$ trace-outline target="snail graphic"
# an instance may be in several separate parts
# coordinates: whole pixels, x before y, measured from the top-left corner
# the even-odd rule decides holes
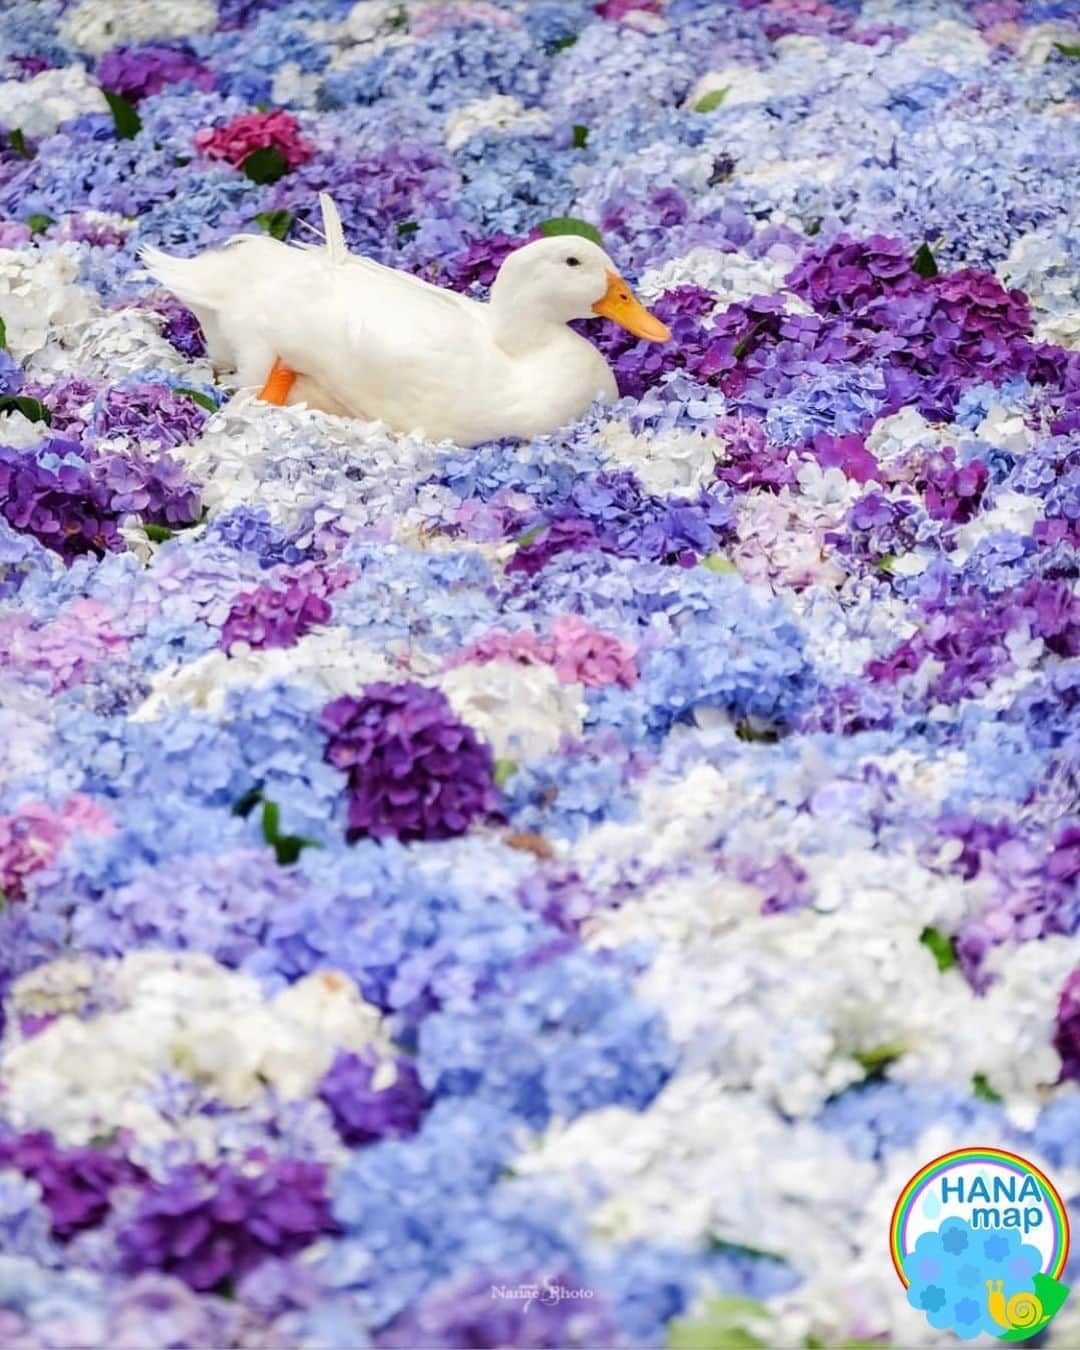
[[[1006,1301],[1003,1280],[986,1280],[988,1310],[991,1318],[1001,1327],[1010,1330],[1035,1327],[1046,1318],[1041,1300],[1035,1294],[1021,1291],[1013,1295]]]

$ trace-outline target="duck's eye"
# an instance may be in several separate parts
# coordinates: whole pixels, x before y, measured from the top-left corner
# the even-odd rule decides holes
[[[581,260],[575,256],[569,256],[566,260],[566,266],[575,267],[581,265]]]

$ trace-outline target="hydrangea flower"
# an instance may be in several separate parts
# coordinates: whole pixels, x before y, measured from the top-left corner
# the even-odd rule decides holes
[[[348,828],[350,838],[445,839],[464,832],[474,819],[498,810],[500,797],[494,783],[493,753],[452,712],[444,694],[416,684],[380,682],[367,687],[358,699],[347,696],[325,706],[320,722],[327,736],[326,761],[348,775]]]

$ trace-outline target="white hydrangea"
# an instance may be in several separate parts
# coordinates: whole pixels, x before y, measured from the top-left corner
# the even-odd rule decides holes
[[[541,109],[524,107],[516,98],[508,95],[494,95],[464,104],[450,112],[445,123],[445,142],[450,152],[456,152],[478,133],[489,131],[499,134],[546,135],[552,130],[551,117]]]
[[[915,407],[907,406],[895,414],[877,420],[866,440],[866,446],[882,465],[887,467],[917,448],[929,450],[944,448],[955,443],[955,430],[929,423]]]
[[[144,1143],[165,1142],[179,1128],[161,1112],[153,1093],[165,1075],[186,1080],[206,1098],[238,1109],[255,1103],[270,1089],[285,1101],[309,1097],[339,1048],[356,1051],[372,1045],[389,1054],[378,1011],[363,1000],[350,979],[333,971],[317,971],[268,1000],[253,977],[224,968],[205,954],[138,951],[117,960],[78,959],[42,967],[15,983],[10,997],[14,1015],[2,1053],[6,1111],[17,1129],[48,1128],[64,1144],[86,1144],[97,1135],[126,1127]],[[23,1038],[17,1029],[21,1014],[56,1010],[60,1015],[38,1034]],[[95,1011],[84,1017],[90,995],[86,975],[93,981]]]
[[[212,32],[218,23],[217,5],[211,0],[82,0],[65,14],[60,27],[61,36],[79,50],[98,56],[119,45],[137,46],[156,39],[167,39]]]
[[[55,339],[67,337],[63,330],[75,330],[98,311],[97,301],[90,291],[76,284],[77,264],[68,249],[60,248],[44,252],[30,252],[0,248],[0,311],[5,321],[7,346],[12,356],[21,363],[45,348],[51,336],[50,353],[57,345]]]
[[[237,643],[228,655],[222,650],[211,651],[187,663],[166,668],[153,676],[150,693],[130,719],[139,722],[156,720],[171,708],[183,706],[219,717],[224,712],[230,691],[237,688],[258,688],[277,681],[295,682],[316,690],[327,700],[355,692],[358,687],[373,681],[400,678],[400,670],[384,655],[339,629],[312,630],[291,647],[255,650]]]
[[[108,105],[101,90],[82,65],[75,64],[64,68],[44,70],[29,79],[0,82],[0,123],[21,130],[27,138],[38,138],[51,135],[61,123],[87,113],[108,112]]]
[[[77,375],[85,379],[114,383],[124,378],[150,370],[171,372],[188,383],[209,383],[213,376],[208,362],[188,362],[162,334],[163,319],[151,310],[130,307],[103,314],[87,300],[84,311],[66,333],[52,332],[53,340],[34,357],[34,370],[59,378]]]
[[[721,438],[705,430],[684,431],[672,430],[646,435],[635,434],[626,422],[612,421],[600,426],[599,440],[605,454],[618,465],[633,470],[644,487],[651,493],[693,495],[713,481],[716,462],[722,455],[724,443]]]
[[[561,684],[552,667],[540,664],[527,666],[495,661],[483,664],[458,666],[439,676],[435,682],[445,694],[458,717],[470,725],[484,741],[491,745],[497,758],[517,760],[556,752],[563,738],[578,738],[581,733],[585,708],[580,684]]]
[[[697,246],[679,258],[670,260],[646,271],[640,279],[638,290],[644,301],[651,304],[664,292],[680,286],[693,285],[717,293],[717,308],[725,308],[733,303],[744,301],[754,295],[775,294],[783,289],[785,277],[794,264],[795,258],[784,252],[758,259],[751,258],[741,252],[725,253],[703,246]],[[812,312],[796,296],[790,298],[790,312]]]
[[[1016,54],[1018,61],[1030,66],[1043,65],[1054,52],[1057,44],[1068,46],[1080,46],[1080,27],[1074,22],[1052,20],[1022,27]]]
[[[921,29],[903,42],[895,54],[901,60],[915,60],[953,74],[969,71],[973,68],[988,65],[994,53],[975,27],[953,20],[942,20]]]

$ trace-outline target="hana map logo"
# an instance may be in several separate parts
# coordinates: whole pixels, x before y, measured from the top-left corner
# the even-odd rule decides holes
[[[1059,1279],[1068,1258],[1070,1239],[1069,1219],[1058,1192],[1039,1169],[1016,1154],[990,1148],[969,1148],[946,1153],[924,1166],[905,1186],[893,1212],[890,1234],[892,1260],[912,1306],[923,1310],[932,1327],[951,1330],[965,1341],[986,1332],[1004,1341],[1023,1341],[1043,1330],[1065,1302],[1069,1290]]]

